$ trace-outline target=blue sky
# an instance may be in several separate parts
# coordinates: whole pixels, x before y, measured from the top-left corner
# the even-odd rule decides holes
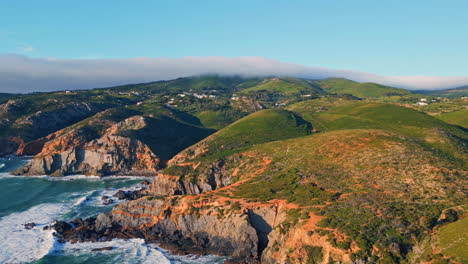
[[[178,0],[158,1],[84,1],[45,0],[41,1],[7,0],[0,3],[0,53],[17,53],[35,57],[80,58],[180,57],[189,56],[260,56],[303,65],[362,71],[385,75],[421,75],[454,76],[466,75],[468,58],[468,1],[416,1],[334,0],[302,1],[298,0],[282,1],[268,0],[230,1],[216,0],[182,1]]]

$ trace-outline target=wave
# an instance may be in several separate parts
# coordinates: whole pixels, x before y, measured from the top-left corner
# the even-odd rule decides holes
[[[43,227],[50,223],[71,207],[67,205],[58,203],[56,204],[41,204],[33,207],[26,211],[10,214],[0,219],[0,237],[5,238],[0,240],[0,263],[27,263],[39,259],[48,254],[56,242],[52,234],[54,230],[43,230]],[[36,223],[36,226],[28,230],[25,229],[24,224],[32,222]]]
[[[103,242],[89,242],[70,244],[72,243],[65,243],[56,251],[52,254],[58,255],[73,256],[79,259],[80,257],[90,259],[97,255],[102,256],[103,254],[107,255],[106,261],[103,263],[136,263],[170,264],[172,263],[161,250],[154,246],[146,244],[143,239],[131,239],[127,240],[119,239],[115,239],[115,240]],[[109,251],[92,251],[95,249],[103,248],[110,247],[113,249]]]
[[[110,179],[117,180],[151,180],[152,178],[153,177],[139,176],[99,176],[77,175],[73,175],[58,177],[51,176],[45,175],[41,175],[43,176],[35,176],[37,177],[41,177],[45,178],[49,180],[65,181],[78,180],[92,180],[90,181],[99,180],[106,180]]]
[[[6,166],[5,165],[4,163],[0,163],[0,169]]]
[[[192,255],[178,256],[171,255],[169,251],[160,248],[155,244],[146,244],[143,239],[130,239],[126,240],[120,239],[115,239],[111,241],[75,243],[75,244],[66,243],[58,247],[56,251],[50,255],[63,256],[74,256],[77,263],[81,261],[88,262],[97,256],[101,257],[101,263],[133,263],[178,264],[197,264],[201,263],[210,264],[222,264],[228,258],[211,255],[203,256]],[[94,251],[92,250],[108,247],[112,248],[112,250],[106,251]],[[102,256],[106,255],[104,262]]]
[[[93,243],[80,243],[74,244],[58,242],[53,235],[54,229],[42,230],[46,226],[52,225],[55,219],[69,220],[78,217],[88,217],[109,209],[113,205],[123,202],[111,196],[119,190],[130,191],[140,189],[144,185],[137,183],[125,188],[102,188],[91,190],[68,193],[66,197],[62,196],[52,203],[45,203],[34,206],[25,211],[12,213],[0,218],[0,237],[5,238],[0,240],[0,263],[29,263],[40,259],[55,258],[64,258],[68,262],[72,256],[72,263],[81,263],[93,258],[105,260],[99,263],[163,263],[184,264],[207,263],[223,263],[225,258],[214,256],[172,256],[169,252],[159,248],[154,244],[147,244],[141,239],[121,240]],[[114,201],[111,205],[105,204],[101,197],[105,195]],[[112,247],[111,251],[91,251],[95,248]],[[25,229],[24,224],[33,223],[37,224],[31,229]],[[116,186],[120,186],[125,183],[119,182]],[[133,176],[125,179],[136,179]],[[121,179],[120,175],[114,177]],[[87,175],[83,179],[89,179]],[[20,177],[26,179],[30,177]]]

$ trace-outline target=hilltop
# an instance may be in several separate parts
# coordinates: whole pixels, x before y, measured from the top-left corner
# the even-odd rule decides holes
[[[373,97],[396,96],[401,96],[413,94],[409,91],[404,89],[395,88],[374,83],[360,83],[345,79],[339,78],[331,78],[318,81],[316,81],[320,88],[329,93],[345,94],[349,94],[357,97],[364,98]]]

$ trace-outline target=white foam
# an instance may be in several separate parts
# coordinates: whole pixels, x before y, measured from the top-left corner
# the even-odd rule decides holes
[[[37,176],[23,176],[13,175],[9,173],[0,173],[0,178],[20,178],[24,179],[33,178],[46,178],[49,177],[45,175]]]
[[[163,252],[156,247],[152,246],[146,244],[143,239],[133,239],[127,240],[117,239],[112,241],[102,242],[90,242],[70,244],[71,243],[65,243],[61,249],[61,252],[55,252],[55,254],[59,254],[75,256],[101,254],[106,254],[111,258],[113,263],[137,263],[148,264],[152,263],[157,264],[170,264],[171,262],[165,255]],[[102,248],[105,247],[112,247],[113,249],[109,251],[91,251],[94,249]]]
[[[0,169],[6,166],[5,165],[4,163],[0,163]]]
[[[42,230],[42,228],[64,213],[70,207],[65,204],[40,204],[29,209],[29,210],[17,213],[13,213],[0,219],[0,237],[4,238],[0,240],[0,263],[27,263],[38,259],[46,255],[53,248],[55,241],[54,237],[52,236],[53,230]],[[25,229],[24,224],[33,222],[38,225],[29,230]]]
[[[94,181],[96,180],[100,180],[102,178],[98,176],[76,175],[62,176],[59,177],[45,175],[45,179],[46,178],[49,180],[63,181],[76,180],[80,180],[82,179]]]
[[[88,191],[90,192],[82,193],[72,193],[73,196],[77,195],[82,196],[72,205],[77,206],[78,206],[87,202],[88,200],[89,202],[89,197],[95,192],[93,191]]]
[[[203,256],[190,254],[191,255],[171,255],[169,250],[162,249],[158,249],[161,250],[166,256],[166,257],[170,259],[172,264],[198,264],[202,263],[217,264],[223,264],[225,260],[229,259],[226,257],[217,256],[213,255],[207,255]],[[158,246],[154,246],[152,247],[156,247]]]
[[[58,177],[43,175],[41,176],[36,176],[39,177],[43,177],[48,179],[49,180],[59,180],[63,181],[74,180],[82,180],[82,179],[94,181],[95,180],[115,179],[120,180],[148,180],[152,179],[151,177],[139,176],[108,176],[78,175],[71,175]]]

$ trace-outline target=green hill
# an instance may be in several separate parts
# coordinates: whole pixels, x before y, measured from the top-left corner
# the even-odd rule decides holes
[[[261,91],[274,91],[284,95],[305,94],[323,94],[323,91],[319,88],[313,85],[305,80],[294,78],[272,78],[268,79],[265,79],[253,86],[245,89],[240,92],[243,94]]]
[[[422,130],[442,129],[452,126],[417,111],[390,107],[384,104],[367,104],[343,101],[337,104],[340,112],[366,121],[353,126],[353,120],[347,123],[337,123],[335,129],[304,136],[296,132],[290,133],[282,140],[277,139],[261,144],[256,136],[275,126],[261,124],[257,130],[255,120],[268,111],[263,111],[244,118],[211,136],[212,143],[198,144],[198,149],[219,149],[226,144],[236,142],[250,131],[254,131],[252,137],[257,144],[243,144],[241,160],[237,152],[225,152],[214,159],[200,159],[199,155],[192,158],[194,169],[187,165],[169,167],[165,172],[198,185],[210,180],[208,176],[214,160],[229,172],[215,177],[228,177],[235,173],[237,182],[229,187],[199,195],[196,199],[206,201],[219,199],[228,200],[228,209],[221,206],[220,210],[227,216],[229,211],[269,204],[273,201],[285,201],[289,207],[288,215],[275,231],[289,239],[297,239],[297,244],[284,244],[273,235],[267,250],[274,252],[289,252],[287,256],[292,263],[302,263],[301,247],[307,252],[309,244],[325,251],[322,245],[338,248],[355,260],[368,259],[375,263],[403,263],[415,246],[434,228],[443,224],[438,220],[445,209],[464,202],[463,183],[463,167],[454,163],[450,157],[439,154],[437,149],[428,147],[412,130],[412,126],[421,126]],[[387,124],[392,115],[409,114],[398,124]],[[279,118],[277,114],[268,113],[271,119]],[[319,239],[325,240],[318,245],[313,243]],[[444,138],[446,144],[452,138]],[[368,127],[357,130],[358,126]],[[333,261],[338,256],[330,256]]]
[[[239,120],[224,128],[192,147],[183,152],[190,153],[197,152],[196,149],[204,149],[201,155],[196,155],[199,157],[207,157],[213,155],[219,156],[238,151],[243,148],[262,143],[290,138],[303,136],[311,134],[312,125],[295,114],[289,111],[283,110],[263,110],[252,114]]]
[[[137,84],[126,85],[109,88],[105,88],[117,91],[136,91],[156,93],[174,93],[186,91],[187,92],[191,90],[197,92],[208,90],[219,90],[225,92],[235,92],[237,85],[238,85],[249,80],[248,78],[211,75],[201,75],[203,76],[184,77],[166,81],[161,81]]]
[[[437,116],[436,117],[448,123],[455,125],[461,126],[468,129],[468,109],[464,109],[466,110],[462,110],[446,113],[444,113]]]
[[[375,98],[389,96],[401,96],[413,94],[410,91],[403,89],[386,86],[374,83],[360,83],[345,79],[337,78],[326,79],[317,81],[316,82],[320,88],[329,93],[344,94],[350,94],[357,97],[364,98]]]
[[[430,147],[438,149],[443,153],[452,156],[459,161],[463,161],[466,157],[463,153],[462,149],[467,147],[468,141],[468,137],[465,131],[458,127],[451,125],[417,110],[392,104],[376,103],[342,100],[335,101],[326,99],[311,100],[292,105],[288,109],[298,113],[306,120],[312,123],[318,131],[327,131],[347,129],[384,129],[390,131],[397,132],[424,142]]]

